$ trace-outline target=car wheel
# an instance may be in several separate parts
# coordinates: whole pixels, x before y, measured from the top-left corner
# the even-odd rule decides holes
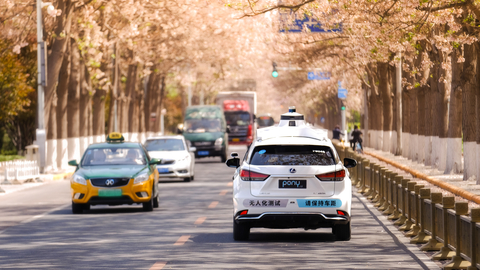
[[[192,175],[190,180],[193,181],[194,181],[194,175]]]
[[[233,239],[237,241],[248,240],[250,232],[250,227],[241,224],[237,224],[234,220],[233,223]]]
[[[83,210],[90,210],[90,205],[88,204],[84,204],[83,206]]]
[[[185,177],[184,180],[184,182],[190,182],[191,181],[191,177]]]
[[[332,229],[333,234],[334,234],[337,240],[344,241],[349,241],[351,238],[351,229],[350,222],[346,223],[348,224],[339,224],[335,225]]]
[[[221,162],[224,163],[226,162],[227,158],[226,147],[222,152],[220,156],[221,158]]]
[[[72,203],[72,213],[75,214],[82,214],[84,209],[84,205],[82,204],[77,204],[73,202]]]
[[[152,194],[151,199],[147,202],[143,203],[143,210],[146,211],[153,211],[154,205],[154,199],[153,195],[154,195],[152,191]]]
[[[154,208],[158,208],[159,206],[159,195],[158,193],[156,197],[155,195],[153,202],[153,206]]]

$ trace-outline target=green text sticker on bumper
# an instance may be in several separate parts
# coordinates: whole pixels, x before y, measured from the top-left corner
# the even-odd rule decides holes
[[[316,207],[331,208],[335,208],[343,206],[341,200],[337,199],[297,199],[297,203],[299,207]]]
[[[122,196],[122,190],[120,189],[102,189],[98,191],[98,196],[101,197],[118,197]]]

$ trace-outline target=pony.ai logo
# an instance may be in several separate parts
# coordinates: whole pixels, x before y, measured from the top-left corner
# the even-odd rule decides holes
[[[296,173],[296,169],[294,168],[290,168],[289,172],[290,170],[290,173]]]

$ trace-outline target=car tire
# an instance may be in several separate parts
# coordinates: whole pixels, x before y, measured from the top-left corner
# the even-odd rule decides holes
[[[224,163],[226,162],[227,158],[226,147],[222,152],[220,156],[221,158],[221,162]]]
[[[88,204],[84,204],[83,206],[83,210],[86,211],[90,210],[90,205]]]
[[[339,224],[335,225],[332,229],[332,231],[335,236],[337,240],[344,241],[349,241],[351,238],[351,226],[349,221],[347,224]]]
[[[143,210],[146,211],[153,211],[154,205],[154,196],[153,198],[154,193],[152,191],[152,194],[151,199],[147,202],[142,203],[143,205]]]
[[[154,197],[153,204],[153,208],[158,208],[159,206],[159,194],[156,194],[158,195]]]
[[[233,223],[233,237],[235,241],[244,241],[249,239],[250,229],[251,228],[245,225],[239,224],[237,224],[234,220]]]
[[[72,202],[72,213],[75,214],[82,214],[84,209],[84,205],[83,204],[79,204]]]
[[[194,175],[192,175],[190,181],[194,181]]]
[[[190,182],[191,181],[191,177],[185,177],[184,180],[184,182]]]

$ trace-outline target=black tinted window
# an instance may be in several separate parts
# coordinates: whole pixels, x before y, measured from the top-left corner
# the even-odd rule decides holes
[[[250,115],[248,112],[238,111],[231,111],[233,112],[226,111],[225,113],[225,117],[227,124],[227,125],[236,126],[242,126],[249,125],[250,123]]]
[[[277,146],[259,146],[254,149],[250,164],[255,165],[335,165],[335,159],[333,153],[329,147],[309,145],[290,145],[286,146],[281,145]]]

